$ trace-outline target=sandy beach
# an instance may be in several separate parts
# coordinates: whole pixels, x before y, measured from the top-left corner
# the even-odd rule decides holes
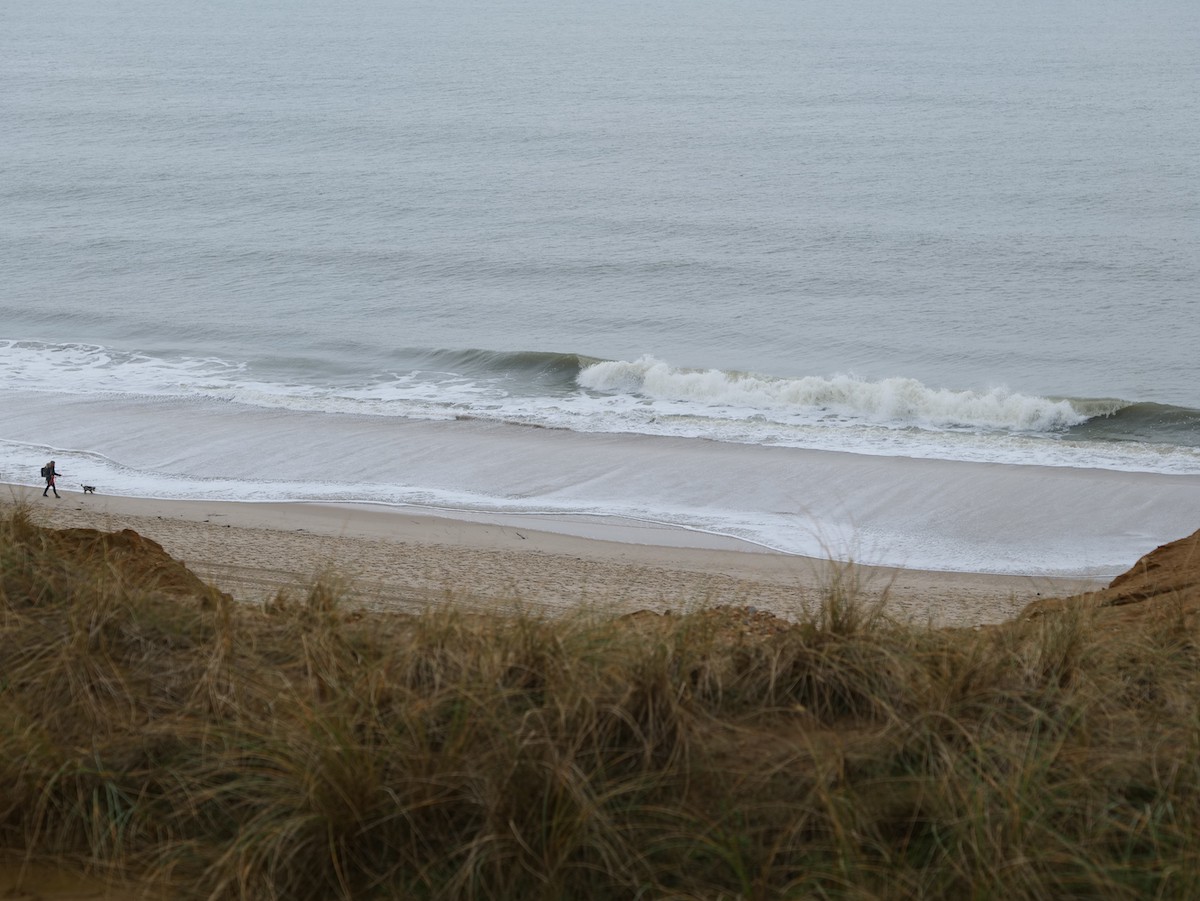
[[[10,484],[0,489],[0,505],[27,504],[37,522],[54,527],[88,527],[108,531],[131,529],[157,542],[202,577],[246,603],[262,602],[282,590],[297,595],[320,574],[332,574],[348,586],[352,604],[369,609],[413,611],[442,602],[474,610],[528,609],[558,614],[589,606],[621,612],[643,609],[662,611],[717,604],[749,605],[789,618],[798,617],[833,581],[851,579],[872,599],[885,594],[893,617],[940,626],[972,626],[1009,620],[1033,600],[1099,587],[1099,582],[1045,577],[943,572],[839,565],[823,560],[777,553],[724,537],[627,521],[430,514],[405,508],[309,504],[162,500],[63,492],[62,499],[43,498],[39,489]]]

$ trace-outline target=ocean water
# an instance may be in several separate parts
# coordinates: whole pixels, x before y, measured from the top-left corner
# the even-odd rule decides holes
[[[361,502],[488,514],[632,519],[741,538],[757,547],[935,569],[1089,575],[1118,572],[1147,550],[1200,528],[1200,55],[1200,6],[1183,0],[988,4],[675,0],[597,4],[532,0],[171,5],[15,2],[0,17],[0,481],[34,483],[44,461],[106,493],[179,498]]]

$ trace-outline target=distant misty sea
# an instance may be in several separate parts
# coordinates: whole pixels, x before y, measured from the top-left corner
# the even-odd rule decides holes
[[[45,460],[105,493],[178,498],[363,502],[483,515],[553,514],[565,523],[611,517],[737,537],[762,548],[934,569],[1092,575],[1121,571],[1154,546],[1200,528],[1200,7],[1191,2],[850,2],[388,2],[172,5],[17,2],[0,13],[0,480],[33,484]]]

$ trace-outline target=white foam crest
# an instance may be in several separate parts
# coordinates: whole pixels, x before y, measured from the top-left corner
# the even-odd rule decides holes
[[[504,397],[495,387],[463,378],[430,377],[421,373],[396,374],[359,385],[310,384],[294,381],[271,381],[251,377],[249,365],[212,358],[185,358],[170,360],[141,353],[115,351],[94,344],[46,344],[28,341],[0,341],[0,379],[11,388],[81,396],[111,395],[213,399],[270,409],[438,419],[453,418],[455,409]]]
[[[605,361],[584,369],[577,379],[581,387],[597,392],[633,394],[655,400],[684,401],[712,407],[735,407],[772,413],[805,413],[903,427],[983,429],[1025,432],[1055,432],[1087,420],[1069,401],[1024,395],[999,387],[986,392],[933,389],[915,379],[896,377],[873,382],[850,375],[785,379],[716,370],[679,369],[647,355],[635,361]]]
[[[186,395],[207,389],[233,386],[246,367],[212,358],[188,358],[170,361],[140,353],[118,352],[98,345],[80,344],[47,344],[25,341],[0,341],[0,373],[8,385],[25,389],[87,395],[103,394]]]

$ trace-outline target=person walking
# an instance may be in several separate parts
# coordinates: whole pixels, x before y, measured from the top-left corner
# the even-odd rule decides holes
[[[46,487],[43,492],[43,497],[46,497],[48,491],[53,490],[56,498],[62,497],[57,491],[56,484],[56,478],[61,474],[56,471],[55,461],[51,460],[44,470],[46,481]]]

